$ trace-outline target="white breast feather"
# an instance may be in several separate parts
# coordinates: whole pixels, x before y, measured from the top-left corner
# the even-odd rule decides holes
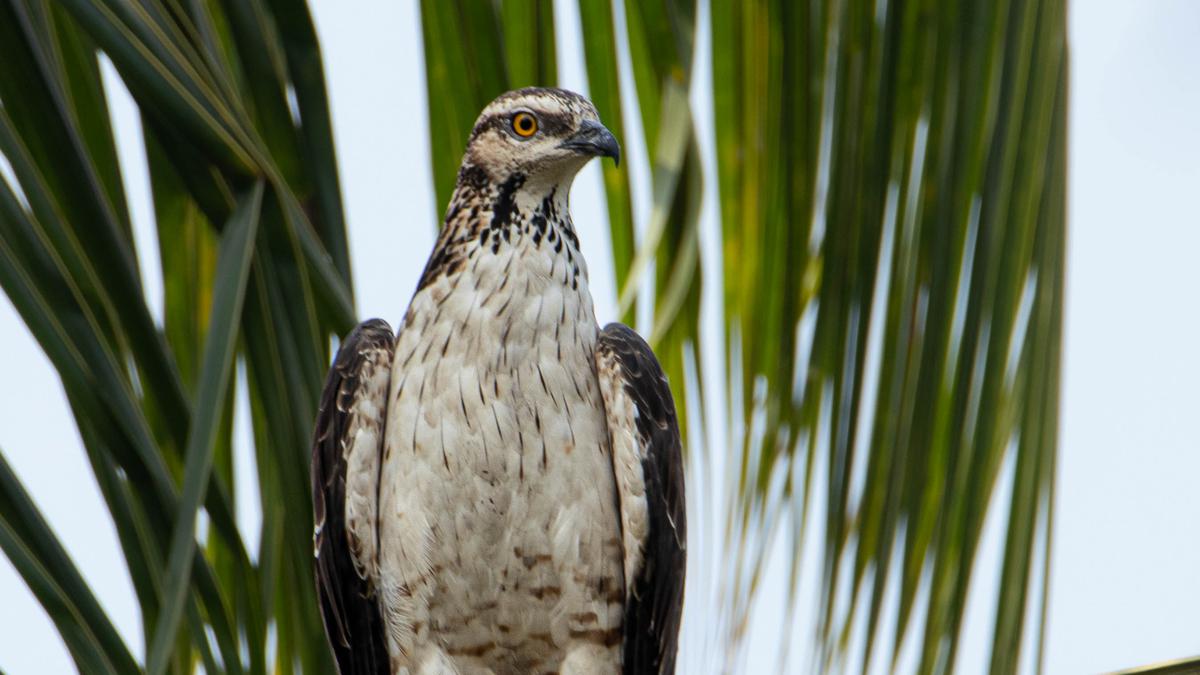
[[[380,496],[380,584],[393,666],[418,662],[423,648],[481,654],[455,658],[463,663],[508,663],[514,673],[516,659],[543,659],[545,669],[557,671],[567,647],[580,644],[598,649],[589,672],[606,673],[620,661],[620,643],[589,644],[622,626],[623,570],[633,569],[623,557],[617,527],[623,525],[627,542],[635,542],[638,566],[647,525],[640,466],[632,436],[621,441],[634,458],[621,460],[635,469],[637,485],[622,484],[620,502],[641,500],[642,507],[619,511],[607,430],[614,426],[604,413],[593,360],[598,334],[584,266],[574,288],[565,254],[550,256],[521,236],[494,253],[483,250],[467,260],[459,277],[438,277],[415,295],[395,349]],[[632,403],[626,398],[627,431],[633,433]]]

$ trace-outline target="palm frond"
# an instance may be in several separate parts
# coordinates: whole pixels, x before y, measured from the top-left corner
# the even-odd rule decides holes
[[[702,184],[698,145],[689,105],[697,4],[673,1],[625,3],[625,32],[608,37],[614,10],[608,3],[580,0],[588,74],[608,111],[620,111],[610,40],[625,40],[632,60],[631,78],[652,163],[653,208],[633,258],[614,255],[622,314],[633,304],[647,270],[654,269],[652,340],[674,383],[695,372],[694,384],[728,394],[737,482],[725,535],[735,554],[723,583],[730,649],[738,650],[774,539],[791,532],[793,608],[798,600],[800,549],[808,527],[820,529],[820,589],[816,606],[795,608],[817,616],[816,670],[845,669],[853,654],[865,669],[878,651],[894,664],[905,640],[918,642],[917,671],[942,672],[953,667],[971,575],[993,489],[1007,457],[1014,465],[991,664],[999,672],[1015,671],[1022,644],[1034,578],[1034,540],[1048,535],[1056,437],[1064,230],[1065,28],[1063,3],[726,2],[711,2],[713,96],[723,261],[724,312],[727,379],[685,365],[704,346],[700,341],[700,266],[697,246]],[[502,64],[507,25],[489,20],[487,41],[461,32],[438,34],[439,50]],[[430,59],[427,65],[430,98],[468,118],[482,102],[458,96],[443,83],[471,81],[473,69]],[[449,185],[453,175],[435,159],[460,153],[467,124],[453,145],[436,143],[452,116],[434,114],[434,180]],[[425,28],[462,22],[462,7],[427,2],[422,15]],[[616,244],[624,234],[623,182],[606,179]],[[898,592],[895,635],[881,635],[884,597]],[[866,619],[865,639],[852,644],[851,627]],[[486,93],[497,93],[508,80],[496,78]]]
[[[722,636],[731,669],[740,664],[770,550],[790,549],[790,611],[813,617],[809,669],[839,671],[882,665],[925,673],[953,670],[985,521],[994,510],[1005,526],[989,668],[1014,673],[1023,651],[1040,658],[1057,434],[1065,235],[1067,51],[1063,0],[788,1],[578,0],[589,92],[607,125],[621,138],[640,129],[649,156],[651,210],[635,228],[628,164],[603,167],[620,313],[632,322],[635,302],[654,308],[648,333],[679,395],[695,467],[726,457],[734,488],[717,508],[728,520],[706,524],[730,552],[718,574]],[[306,4],[297,0],[224,1],[0,0],[0,148],[14,179],[0,182],[0,284],[59,374],[125,557],[142,614],[148,654],[132,655],[11,469],[0,459],[0,544],[56,624],[81,672],[218,672],[329,672],[311,580],[307,444],[331,337],[355,321],[346,233],[320,49]],[[472,122],[485,104],[507,88],[555,84],[558,26],[550,0],[421,2],[434,184],[439,205],[447,202]],[[160,250],[137,250],[101,70],[111,62],[139,108]],[[250,404],[263,523],[256,559],[236,524],[231,429],[239,363]],[[163,267],[164,316],[150,311],[138,258],[157,258]],[[698,247],[710,215],[719,217],[720,267],[705,267]],[[713,135],[698,125],[696,85],[712,78]],[[805,541],[816,541],[818,589],[799,588]],[[702,278],[718,279],[720,315],[701,315]],[[711,31],[711,70],[695,51],[705,23]],[[719,215],[702,209],[706,184],[719,191]],[[206,542],[197,541],[194,516],[203,511],[210,524]],[[701,150],[714,148],[716,176],[704,176]],[[705,426],[734,430],[727,444],[705,436]],[[723,369],[701,368],[712,353]]]
[[[17,182],[0,186],[0,282],[60,374],[99,485],[113,518],[143,615],[149,670],[185,673],[201,662],[210,672],[329,671],[309,568],[311,520],[306,463],[308,438],[331,335],[345,331],[354,320],[345,233],[320,55],[306,5],[293,2],[177,3],[15,0],[0,5],[4,59],[0,69],[0,146]],[[23,525],[12,510],[4,515],[5,549],[26,562],[21,568],[69,637],[76,663],[83,672],[131,672],[139,667],[87,612],[86,594],[74,592],[71,568],[54,561],[52,532]],[[111,61],[140,109],[161,250],[135,251],[108,109],[100,58]],[[252,561],[235,521],[230,434],[238,353],[248,376],[267,544]],[[147,306],[137,263],[138,255],[159,257],[166,295],[162,331]],[[198,546],[194,524],[201,508],[210,525],[207,545]],[[14,479],[3,495],[23,504]]]

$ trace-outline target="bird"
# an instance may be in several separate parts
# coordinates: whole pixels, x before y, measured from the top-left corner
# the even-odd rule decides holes
[[[340,675],[673,674],[683,605],[686,553],[685,485],[680,433],[669,381],[651,348],[634,330],[615,322],[601,328],[596,319],[586,266],[568,205],[575,174],[594,157],[620,161],[620,146],[585,96],[557,88],[525,88],[502,94],[483,109],[470,134],[442,228],[396,333],[383,319],[365,320],[341,340],[322,391],[313,438],[311,471],[314,518],[314,576],[326,634]]]

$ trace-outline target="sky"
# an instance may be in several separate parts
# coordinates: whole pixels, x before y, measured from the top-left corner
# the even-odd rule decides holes
[[[1070,4],[1071,65],[1069,238],[1062,422],[1052,564],[1046,673],[1093,673],[1200,653],[1200,491],[1194,487],[1200,471],[1200,311],[1200,220],[1194,198],[1200,187],[1200,41],[1200,3],[1193,0],[1077,0]],[[426,135],[427,117],[415,1],[359,0],[351,12],[343,1],[314,0],[313,7],[326,61],[360,314],[398,321],[427,255],[441,207],[433,202]],[[0,293],[0,370],[8,386],[0,387],[0,446],[136,654],[142,650],[140,619],[112,526],[89,470],[57,376],[9,303]],[[71,672],[71,664],[57,632],[7,561],[0,555],[0,670],[13,675]],[[599,171],[593,164],[579,176],[571,206],[587,258],[600,321],[615,317]],[[981,672],[987,650],[997,567],[980,564],[969,604],[960,671]],[[156,250],[143,156],[139,143],[123,143],[120,150],[140,251]],[[763,629],[751,637],[747,672],[770,672],[779,638],[802,628],[781,626],[782,612],[769,590],[756,610]],[[585,92],[574,2],[558,1],[561,85]],[[622,140],[633,174],[635,217],[643,223],[650,207],[641,134],[631,132]],[[108,68],[118,135],[136,138],[138,120],[132,103]],[[706,264],[720,264],[711,183],[701,242]],[[700,134],[712,133],[708,83],[700,80],[691,94]],[[152,310],[161,309],[161,276],[153,255],[141,256]],[[1002,522],[989,523],[982,559],[996,547]],[[707,26],[700,22],[697,58],[708,60]],[[704,650],[696,648],[685,672],[702,671]],[[706,636],[689,623],[685,644],[700,645]],[[254,501],[248,481],[236,485],[241,503]],[[783,578],[777,555],[767,575],[768,585]],[[254,531],[258,515],[238,514],[244,528]],[[246,446],[245,415],[240,413],[235,432]],[[701,541],[697,549],[718,552],[717,541]],[[707,569],[689,567],[690,580]]]

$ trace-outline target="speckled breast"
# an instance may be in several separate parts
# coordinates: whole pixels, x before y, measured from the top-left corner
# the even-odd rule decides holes
[[[396,344],[380,495],[380,579],[393,653],[404,654],[432,641],[457,663],[501,673],[555,673],[569,643],[591,642],[605,650],[617,672],[624,587],[617,501],[604,412],[593,358],[597,329],[585,275],[581,284],[562,256],[539,255],[530,240],[498,250],[476,248],[466,253],[458,273],[431,280],[414,298]]]

